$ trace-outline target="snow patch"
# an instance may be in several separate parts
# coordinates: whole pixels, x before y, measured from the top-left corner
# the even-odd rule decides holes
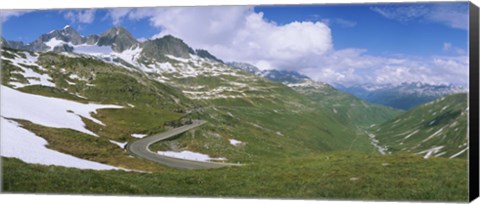
[[[2,95],[1,100],[2,116],[10,118],[24,119],[43,126],[58,128],[67,128],[91,135],[98,136],[86,128],[80,116],[84,117],[96,123],[103,125],[103,123],[90,115],[91,112],[95,112],[96,109],[109,108],[123,108],[122,106],[112,105],[84,104],[72,101],[24,93],[5,86],[1,86],[1,91]]]
[[[239,146],[240,145],[244,143],[238,140],[233,139],[229,139],[230,144],[235,146]]]
[[[82,45],[74,46],[74,52],[82,54],[99,55],[106,54],[110,54],[112,51],[111,47],[109,46],[88,45],[87,45],[85,44],[86,45]]]
[[[224,158],[212,158],[208,155],[200,153],[188,151],[189,150],[185,150],[185,151],[178,152],[168,151],[158,151],[157,153],[164,156],[177,158],[189,160],[202,161],[211,161],[215,160],[220,161],[224,161],[228,159]]]
[[[1,117],[1,156],[15,158],[17,158],[25,162],[30,163],[46,165],[53,165],[83,169],[104,170],[110,170],[119,169],[119,168],[103,164],[82,159],[46,148],[48,144],[46,140],[23,128],[19,124],[14,121],[5,119],[6,118]]]
[[[467,146],[466,148],[453,155],[448,158],[451,158],[449,159],[454,158],[460,155],[469,149],[468,148]]]
[[[375,138],[376,136],[376,135],[371,133],[367,133],[367,134],[369,137],[371,141],[371,143],[376,149],[377,147],[378,152],[382,155],[385,155],[388,149],[386,146],[383,147],[379,145],[379,141]]]
[[[429,159],[427,158],[431,157],[432,154],[436,154],[436,153],[440,152],[440,150],[445,146],[440,146],[436,147],[433,147],[429,149],[416,153],[419,154],[424,154],[425,152],[424,159]]]
[[[24,84],[16,82],[10,82],[10,84],[18,88],[23,87],[29,85],[40,85],[54,87],[56,85],[49,80],[53,80],[46,74],[41,74],[37,72],[36,72],[30,68],[24,66],[22,65],[34,66],[38,68],[40,70],[46,70],[45,68],[41,66],[36,63],[38,57],[30,55],[31,54],[27,52],[23,52],[27,58],[20,58],[16,56],[15,57],[14,59],[2,58],[3,59],[11,62],[13,66],[20,68],[23,72],[14,72],[20,74],[25,78],[28,80],[28,84]]]
[[[64,42],[66,41],[59,40],[55,38],[50,39],[49,41],[45,43],[45,44],[52,49],[49,50],[53,50],[55,47],[63,45],[68,43]]]
[[[109,140],[111,143],[116,145],[123,149],[124,149],[128,142],[122,142],[124,143],[112,140]]]
[[[132,134],[131,136],[135,138],[142,138],[148,135],[146,134]]]
[[[410,137],[415,134],[419,132],[418,128],[417,130],[416,130],[405,137],[404,140],[408,139]]]
[[[420,142],[423,143],[427,141],[436,136],[442,132],[444,128],[439,129],[437,132],[436,132],[431,135],[425,139]]]

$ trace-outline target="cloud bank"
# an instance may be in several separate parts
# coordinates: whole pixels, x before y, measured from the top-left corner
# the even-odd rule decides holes
[[[188,44],[194,47],[208,50],[215,55],[227,61],[241,61],[250,63],[258,66],[262,69],[283,68],[293,68],[297,66],[299,61],[307,61],[312,57],[321,56],[332,48],[332,40],[330,28],[325,23],[308,21],[300,22],[293,22],[283,25],[279,25],[264,18],[262,13],[255,13],[252,7],[240,6],[238,7],[196,7],[141,9],[111,11],[110,15],[114,23],[118,23],[124,18],[135,20],[148,18],[154,27],[160,28],[162,32],[154,36],[154,38],[169,34],[176,36],[182,39]]]
[[[261,12],[255,12],[253,7],[243,6],[230,6],[228,7],[188,7],[121,9],[112,9],[108,14],[114,24],[118,24],[127,19],[132,20],[148,19],[153,27],[160,28],[161,32],[151,38],[156,38],[169,34],[179,37],[192,47],[205,49],[225,61],[237,61],[250,63],[262,69],[274,69],[295,70],[307,75],[313,79],[329,83],[337,83],[347,85],[363,83],[395,84],[420,81],[433,84],[447,84],[452,83],[465,85],[468,74],[468,56],[450,57],[434,56],[426,58],[419,58],[411,56],[376,56],[368,55],[366,49],[353,48],[338,50],[334,49],[331,31],[328,23],[342,23],[347,27],[356,26],[356,22],[346,21],[342,19],[298,21],[280,25],[265,18]],[[454,27],[463,27],[454,20],[442,20],[443,16],[435,16],[436,11],[444,9],[444,7],[415,6],[403,7],[397,7],[390,8],[372,8],[372,10],[388,18],[406,22],[420,18],[440,21]],[[443,50],[452,52],[453,46],[444,43]],[[440,44],[439,50],[443,49]]]

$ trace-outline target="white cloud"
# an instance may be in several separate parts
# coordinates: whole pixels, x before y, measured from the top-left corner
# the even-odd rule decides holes
[[[468,4],[464,2],[459,2],[457,3],[447,3],[425,4],[420,4],[405,6],[392,5],[388,6],[379,6],[371,7],[371,10],[378,13],[386,18],[396,20],[403,23],[406,23],[410,21],[417,20],[425,22],[431,22],[443,24],[450,27],[454,28],[468,30]]]
[[[378,13],[387,18],[397,20],[403,22],[411,21],[412,20],[416,19],[425,15],[429,12],[429,8],[428,8],[424,5],[411,5],[407,6],[380,6],[373,7],[370,9]]]
[[[431,21],[441,23],[449,26],[455,28],[467,30],[469,26],[469,16],[468,5],[467,3],[459,4],[452,3],[450,4],[438,4],[432,8],[431,12],[425,18]]]
[[[448,42],[444,42],[443,45],[442,51],[443,50],[445,52],[449,52],[463,55],[464,53],[465,55],[466,51],[464,49],[460,48],[457,47],[452,45],[452,44]]]
[[[419,58],[408,56],[395,56],[391,57],[367,55],[367,49],[357,49],[353,48],[338,50],[333,49],[331,31],[327,23],[320,21],[313,21],[293,22],[281,25],[264,18],[262,13],[255,12],[252,7],[241,6],[243,7],[194,7],[133,9],[115,13],[111,12],[112,21],[119,22],[123,19],[137,20],[147,18],[153,27],[161,28],[161,32],[153,37],[160,37],[167,34],[171,34],[180,38],[194,48],[199,48],[207,50],[224,61],[235,61],[246,62],[255,65],[261,69],[281,69],[296,70],[307,75],[316,80],[332,83],[352,84],[359,83],[396,83],[421,81],[434,84],[457,83],[463,84],[468,75],[468,61],[461,57],[455,58],[439,57]],[[414,11],[418,8],[410,8],[403,11],[410,18],[415,18]],[[329,19],[328,23],[339,23],[337,19]],[[352,26],[357,25],[353,21],[343,22]]]
[[[451,49],[452,45],[451,43],[445,42],[443,44],[443,49],[441,50],[445,51],[449,51]]]
[[[89,24],[93,22],[95,18],[95,14],[96,10],[94,9],[86,9],[88,10],[83,10],[69,11],[64,14],[64,18],[68,20],[72,23],[80,23]]]
[[[352,20],[348,20],[343,18],[332,18],[334,19],[328,18],[321,18],[321,16],[317,14],[312,14],[314,15],[310,15],[308,19],[311,21],[320,21],[330,26],[331,25],[337,25],[344,28],[351,28],[356,26],[357,24],[357,22]]]
[[[331,31],[325,23],[308,21],[291,23],[283,25],[279,25],[264,18],[262,13],[256,13],[251,6],[232,6],[230,7],[189,7],[133,9],[123,13],[123,16],[117,15],[112,11],[110,15],[115,23],[118,19],[127,18],[134,20],[148,18],[153,26],[159,28],[163,31],[153,37],[159,37],[169,34],[179,37],[192,47],[204,49],[226,61],[241,61],[259,65],[265,69],[272,67],[283,67],[292,68],[304,65],[310,58],[320,56],[332,48]]]
[[[339,24],[340,26],[348,28],[355,27],[357,24],[357,22],[349,20],[348,20],[341,18],[336,18],[335,21],[335,23]]]
[[[114,25],[118,25],[122,20],[122,18],[128,14],[128,13],[132,11],[132,9],[126,8],[114,8],[116,9],[111,9],[108,11],[108,15],[112,20]]]
[[[415,82],[419,81],[432,84],[448,84],[452,83],[456,84],[465,85],[468,83],[468,56],[447,57],[443,56],[436,56],[423,58],[408,56],[386,57],[371,56],[365,54],[365,50],[351,49],[345,49],[332,52],[317,60],[319,64],[315,67],[301,69],[300,71],[317,80],[329,83],[337,83],[347,85],[367,83],[387,84],[385,83],[398,84],[405,82]]]
[[[30,10],[0,10],[0,23],[2,23],[6,22],[9,18],[13,17],[17,17],[23,15],[23,14],[31,12]]]

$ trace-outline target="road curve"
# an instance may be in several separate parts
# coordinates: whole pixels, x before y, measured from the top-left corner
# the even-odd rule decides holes
[[[146,137],[128,144],[126,148],[129,153],[135,156],[159,163],[165,165],[176,168],[187,169],[199,169],[218,168],[230,166],[241,166],[238,164],[229,163],[213,162],[207,162],[188,160],[177,158],[160,155],[149,150],[149,146],[156,142],[170,138],[194,128],[204,124],[207,122],[200,120],[193,120],[192,124],[183,126],[161,133]]]

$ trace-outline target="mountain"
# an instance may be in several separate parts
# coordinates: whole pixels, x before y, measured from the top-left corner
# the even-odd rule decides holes
[[[2,88],[22,97],[22,101],[32,101],[35,96],[48,97],[41,100],[60,102],[56,99],[68,100],[73,105],[67,111],[57,110],[62,105],[52,106],[48,109],[41,105],[33,106],[34,112],[42,111],[35,108],[54,111],[50,114],[20,115],[14,112],[5,117],[16,131],[29,132],[46,140],[50,149],[86,160],[123,168],[150,171],[155,171],[159,166],[129,156],[121,147],[137,138],[131,135],[158,133],[192,119],[201,119],[207,121],[205,125],[171,140],[153,146],[151,151],[191,151],[217,158],[223,157],[230,162],[248,162],[291,155],[302,155],[341,150],[363,151],[370,152],[374,150],[366,134],[353,124],[346,123],[329,109],[323,108],[319,103],[281,83],[275,82],[231,67],[202,52],[195,51],[180,39],[168,36],[135,44],[121,52],[113,50],[115,40],[122,39],[114,36],[118,32],[107,32],[99,36],[99,40],[106,36],[113,40],[110,46],[89,45],[85,39],[81,44],[65,43],[75,49],[69,52],[53,50],[45,52],[16,50],[7,48],[2,51]],[[92,114],[83,114],[80,104],[101,104],[123,108],[98,109]],[[53,115],[60,117],[64,114],[81,118],[80,125],[72,126],[67,119],[43,119],[39,116]]]
[[[154,59],[158,62],[164,62],[168,59],[168,55],[179,58],[183,58],[186,59],[190,58],[190,55],[195,53],[193,49],[186,44],[182,40],[170,35],[163,36],[164,37],[146,41],[142,43],[142,50],[141,54],[144,58],[149,59]]]
[[[96,44],[99,46],[111,46],[112,50],[120,53],[130,48],[134,45],[138,43],[136,39],[124,28],[120,27],[113,27],[103,33],[99,36]],[[93,41],[98,37],[94,36],[93,36],[89,38],[91,42],[95,42]]]
[[[370,136],[378,145],[383,151],[391,153],[398,152],[408,152],[417,154],[427,158],[431,157],[466,158],[468,153],[468,136],[467,132],[468,110],[468,96],[464,93],[458,93],[439,98],[431,102],[418,106],[399,116],[385,123],[370,129]]]
[[[366,127],[389,119],[396,111],[373,105],[341,92],[326,84],[309,80],[296,73],[278,73],[259,75],[234,68],[208,53],[194,49],[178,38],[170,36],[134,43],[125,33],[107,32],[103,34],[84,37],[80,44],[75,44],[68,39],[57,36],[56,46],[48,46],[43,42],[44,50],[6,48],[1,50],[1,120],[3,189],[8,192],[95,193],[121,193],[149,195],[166,195],[271,197],[379,199],[395,199],[408,194],[419,200],[466,200],[468,194],[466,164],[463,160],[436,158],[427,160],[411,155],[379,155],[371,143]],[[150,145],[150,151],[160,154],[170,154],[182,158],[193,155],[197,158],[220,158],[224,161],[242,165],[213,170],[179,170],[132,156],[125,149],[126,145],[141,138],[187,124],[194,119],[205,120],[205,124],[167,140]],[[401,174],[405,179],[390,179]],[[278,186],[293,187],[278,190]],[[104,42],[97,45],[103,35]],[[384,188],[392,185],[399,188]],[[123,44],[114,48],[117,43]]]
[[[302,82],[306,80],[311,80],[310,78],[295,71],[281,70],[277,70],[273,69],[275,70],[263,70],[257,74],[265,78],[273,81],[277,81],[283,83],[298,83]]]
[[[297,83],[301,82],[305,80],[310,80],[310,78],[295,71],[283,70],[278,70],[274,69],[268,70],[261,70],[255,66],[247,63],[237,62],[227,62],[229,63],[225,63],[230,66],[244,71],[248,73],[254,74],[273,81],[284,83]]]
[[[407,110],[417,106],[434,100],[440,97],[455,93],[463,92],[467,91],[464,87],[452,85],[434,85],[418,82],[414,83],[403,83],[398,85],[386,84],[377,85],[371,84],[356,85],[352,86],[335,85],[336,88],[343,91],[370,102],[387,106],[399,109]]]
[[[245,72],[253,74],[258,75],[259,72],[260,74],[260,69],[255,66],[252,65],[247,63],[237,62],[227,62],[226,64],[234,68],[236,68],[245,71]]]
[[[5,47],[7,47],[15,49],[25,49],[26,45],[22,42],[18,41],[8,41],[6,40],[2,37],[1,36],[0,42],[0,46]]]
[[[196,55],[202,58],[210,59],[211,60],[223,63],[224,62],[211,54],[206,50],[200,49],[196,49],[195,52]]]
[[[72,46],[81,44],[85,42],[85,39],[75,30],[70,26],[66,25],[63,29],[59,30],[54,30],[42,35],[33,42],[29,44],[29,49],[33,51],[69,51],[73,50]]]
[[[232,63],[227,63],[231,66],[244,71],[258,75],[270,80],[282,83],[315,101],[325,109],[326,109],[337,115],[344,123],[351,123],[362,127],[366,127],[384,122],[394,117],[403,112],[403,111],[380,105],[373,104],[359,99],[354,96],[338,90],[328,84],[315,81],[306,76],[295,71],[279,70],[264,70],[260,71],[257,67],[246,63],[241,63],[236,62]]]
[[[114,51],[120,53],[138,43],[134,37],[125,29],[121,27],[112,27],[100,35],[91,35],[86,37],[81,35],[74,29],[68,25],[63,28],[64,29],[54,30],[42,35],[34,41],[28,44],[23,44],[23,42],[6,41],[4,46],[8,48],[35,51],[73,52],[74,49],[80,49],[86,46],[110,47]]]

